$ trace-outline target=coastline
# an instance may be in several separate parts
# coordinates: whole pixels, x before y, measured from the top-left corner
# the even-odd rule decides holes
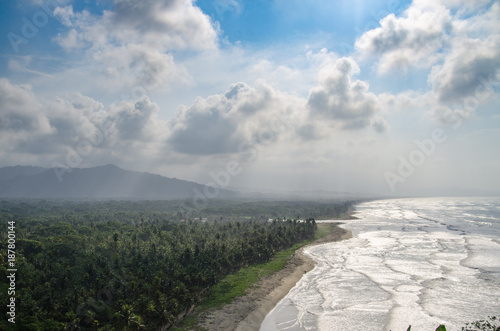
[[[335,221],[321,223],[331,225],[331,231],[328,235],[300,248],[294,254],[287,263],[284,268],[269,276],[263,278],[256,283],[246,295],[233,299],[233,302],[224,306],[220,309],[209,309],[200,316],[199,326],[209,331],[229,330],[248,331],[259,330],[261,324],[267,315],[276,305],[295,285],[302,277],[306,273],[314,268],[315,261],[303,254],[303,248],[319,244],[344,240],[352,237],[352,231],[339,227],[342,223]]]

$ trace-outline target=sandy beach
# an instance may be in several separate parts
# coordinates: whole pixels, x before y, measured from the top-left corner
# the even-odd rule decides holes
[[[348,239],[352,237],[352,232],[338,226],[342,223],[335,222],[330,223],[332,229],[330,234],[296,251],[283,269],[267,277],[263,278],[250,289],[246,295],[234,299],[232,303],[224,306],[222,309],[211,309],[204,312],[200,317],[199,326],[211,331],[226,331],[235,330],[242,331],[259,330],[261,324],[267,315],[274,307],[295,285],[301,278],[306,273],[314,268],[315,262],[303,254],[302,250],[306,247],[328,242],[333,242]]]

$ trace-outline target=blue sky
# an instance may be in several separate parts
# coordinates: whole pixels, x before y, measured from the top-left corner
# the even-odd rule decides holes
[[[267,48],[274,45],[287,46],[317,41],[316,47],[325,47],[342,55],[348,55],[354,51],[354,42],[361,34],[378,25],[379,20],[389,12],[400,13],[408,7],[411,1],[392,1],[382,0],[366,2],[358,1],[272,1],[203,0],[194,2],[207,15],[220,26],[220,38],[228,41],[229,45],[240,44],[250,48]],[[66,55],[53,40],[54,36],[65,31],[64,25],[57,19],[47,13],[47,8],[51,8],[60,3],[55,0],[46,2],[46,7],[32,0],[24,0],[16,2],[2,2],[0,5],[3,28],[7,32],[2,40],[1,47],[2,54],[29,55],[38,55],[42,58]],[[74,11],[87,11],[99,17],[104,10],[112,10],[113,6],[112,1],[76,1],[71,3]],[[34,26],[38,30],[33,37],[24,38],[22,29],[27,25],[23,19],[28,19],[29,24],[33,24],[34,17],[41,19],[48,16],[46,25],[42,20],[43,27]],[[10,31],[26,41],[16,45],[17,38],[12,42],[7,36]]]
[[[352,44],[355,39],[368,28],[377,25],[379,20],[390,11],[400,13],[409,5],[410,1],[372,1],[368,2],[358,1],[232,1],[228,0],[218,1],[209,1],[197,1],[196,4],[206,13],[215,20],[219,21],[221,28],[231,43],[239,41],[246,43],[253,43],[264,45],[273,42],[296,42],[297,38],[304,39],[321,32],[336,36],[335,40],[331,40],[333,46],[340,41]]]
[[[0,6],[1,31],[0,48],[0,166],[26,164],[46,166],[87,167],[110,163],[126,168],[208,183],[235,161],[243,170],[232,177],[229,186],[285,190],[316,189],[391,194],[433,191],[429,189],[455,187],[491,191],[500,190],[498,143],[500,134],[498,86],[500,79],[500,5],[498,1],[432,0],[397,1],[199,0],[139,1],[126,0],[86,1],[56,0],[1,1]],[[432,140],[437,129],[447,136],[442,143]],[[419,148],[422,142],[435,145],[432,149]]]

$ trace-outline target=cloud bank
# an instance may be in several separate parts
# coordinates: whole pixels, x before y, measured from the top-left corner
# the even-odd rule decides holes
[[[267,45],[261,49],[239,43],[229,43],[215,18],[206,15],[193,0],[145,1],[114,0],[110,7],[98,13],[80,9],[72,3],[55,8],[54,16],[62,26],[51,40],[69,60],[47,74],[35,65],[41,61],[37,55],[10,57],[8,63],[9,77],[0,78],[0,154],[6,165],[23,164],[81,166],[115,163],[126,168],[153,171],[200,181],[230,160],[246,160],[247,178],[260,177],[263,184],[286,174],[297,185],[328,185],[317,179],[325,177],[339,187],[349,181],[354,190],[372,182],[379,188],[385,185],[382,175],[423,130],[431,131],[437,125],[455,127],[466,120],[482,116],[481,111],[498,103],[498,83],[500,79],[500,32],[498,28],[499,1],[415,0],[399,15],[391,13],[381,19],[378,26],[363,33],[354,43],[355,52],[344,57],[316,45],[292,45],[282,51],[282,45]],[[169,102],[187,89],[196,92],[196,96],[172,107]],[[115,101],[103,101],[102,95],[111,95]],[[407,84],[415,76],[421,84]],[[429,173],[437,176],[429,162]],[[18,77],[32,77],[24,82]],[[244,6],[238,13],[244,16]]]

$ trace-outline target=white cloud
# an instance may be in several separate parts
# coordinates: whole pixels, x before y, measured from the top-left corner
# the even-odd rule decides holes
[[[62,7],[56,7],[53,12],[54,15],[59,19],[62,24],[68,27],[74,26],[73,25],[72,21],[73,21],[75,17],[74,11],[73,13],[73,8],[70,4],[70,6]],[[84,12],[87,13],[88,16],[88,12]]]
[[[70,113],[54,111],[52,118],[49,114],[52,111],[40,102],[29,86],[17,85],[12,84],[6,79],[0,79],[0,128],[0,150],[8,154],[9,159],[13,159],[17,156],[38,155],[47,155],[58,151],[63,140],[70,141],[73,137],[68,131],[72,131],[74,123],[73,118]]]
[[[404,12],[402,17],[396,17],[393,13],[380,20],[380,27],[366,32],[356,41],[355,46],[360,52],[362,57],[380,56],[377,66],[379,73],[387,73],[395,69],[404,71],[413,66],[426,68],[437,62],[441,57],[440,50],[449,41],[449,35],[453,29],[452,17],[448,9],[436,2],[424,1],[414,1],[410,7]]]
[[[74,13],[72,7],[58,8],[54,12],[64,25],[73,27],[77,29],[81,47],[86,43],[95,49],[118,44],[141,44],[155,47],[164,50],[175,50],[190,49],[194,50],[215,49],[217,45],[218,33],[212,24],[209,17],[202,12],[199,8],[193,5],[193,1],[187,0],[156,1],[152,0],[138,2],[127,0],[115,0],[113,10],[104,12],[100,17],[94,16],[85,10],[81,12]]]
[[[167,86],[173,83],[185,83],[189,81],[189,75],[184,67],[175,63],[172,53],[176,51],[217,51],[218,31],[207,16],[189,0],[153,1],[155,0],[141,1],[115,0],[112,10],[104,11],[101,16],[93,15],[87,11],[75,12],[71,6],[55,8],[55,15],[62,23],[70,28],[66,33],[58,35],[55,39],[66,51],[82,54],[87,58],[86,63],[92,63],[87,69],[92,75],[97,84],[109,91],[129,90],[137,86],[143,86],[153,83],[157,86]]]
[[[146,143],[155,140],[161,140],[166,128],[166,123],[164,123],[158,119],[157,114],[160,108],[156,104],[151,102],[148,97],[144,97],[134,102],[122,102],[117,105],[110,106],[109,112],[109,119],[112,123],[117,138],[127,140],[134,140]]]
[[[94,68],[100,78],[96,83],[104,89],[111,91],[122,90],[131,90],[142,86],[147,92],[159,86],[164,87],[175,82],[177,84],[184,84],[189,81],[189,75],[184,67],[175,63],[174,58],[171,54],[162,53],[157,50],[148,48],[137,44],[129,44],[124,46],[108,48],[104,51],[93,54],[93,60],[100,64]]]
[[[274,63],[266,59],[264,59],[251,66],[250,70],[250,74],[261,79],[265,78],[266,82],[273,82],[280,86],[295,85],[297,81],[303,78],[301,74],[300,70],[294,69],[288,66]]]
[[[238,153],[242,143],[265,139],[267,144],[275,141],[279,135],[283,124],[282,116],[288,116],[292,113],[303,103],[300,99],[279,91],[260,81],[254,88],[244,83],[233,84],[223,96],[219,94],[197,99],[188,107],[181,107],[176,116],[171,122],[171,134],[167,141],[178,152],[188,154],[196,154],[200,155]],[[264,137],[259,136],[263,129],[269,131],[269,127],[273,131],[270,137]]]
[[[24,134],[30,134],[34,132],[38,132],[42,134],[46,134],[52,132],[49,124],[46,118],[40,113],[41,105],[38,101],[35,95],[31,90],[31,86],[21,85],[12,85],[6,78],[0,78],[0,125],[2,137],[10,141],[9,137],[20,137]]]
[[[160,145],[164,146],[165,136],[168,130],[166,122],[157,118],[159,108],[146,97],[111,105],[107,110],[100,102],[77,93],[70,99],[58,97],[46,103],[41,102],[31,90],[29,86],[11,84],[7,79],[0,79],[0,150],[8,154],[8,158],[19,163],[36,155],[40,158],[36,164],[50,166],[54,160],[64,165],[66,154],[73,153],[83,146],[90,147],[93,153],[81,152],[81,156],[100,164],[103,160],[121,162],[131,157],[135,158],[139,156],[150,157],[160,152]]]
[[[323,48],[317,52],[309,51],[308,51],[306,55],[307,61],[311,63],[316,67],[320,68],[324,67],[328,65],[333,65],[339,59],[338,55],[332,52],[329,52],[327,48]]]
[[[361,58],[374,56],[378,59],[376,66],[378,73],[387,74],[395,70],[407,72],[410,68],[420,70],[430,69],[428,79],[430,90],[418,92],[416,96],[403,91],[393,100],[385,96],[385,101],[400,103],[405,99],[411,103],[429,111],[435,119],[442,123],[454,123],[474,115],[477,109],[495,93],[493,86],[500,81],[500,32],[498,28],[498,18],[500,14],[500,6],[499,2],[481,1],[443,0],[439,1],[423,0],[414,0],[400,18],[391,13],[380,21],[381,26],[365,33],[356,41],[356,47],[360,52]]]
[[[73,50],[78,48],[82,46],[80,46],[81,41],[79,40],[79,36],[77,30],[73,29],[70,29],[67,34],[63,37],[60,35],[57,36],[56,39],[60,46],[64,48],[66,50]]]
[[[367,82],[359,80],[352,81],[351,77],[360,72],[359,66],[351,59],[347,58],[340,58],[335,63],[326,66],[319,71],[319,85],[311,89],[307,102],[308,107],[313,117],[320,116],[325,119],[329,119],[340,125],[341,129],[359,129],[368,127],[375,123],[377,131],[382,131],[386,128],[381,119],[377,117],[381,110],[381,102],[375,94],[369,91],[369,86]]]
[[[115,11],[109,17],[115,36],[122,40],[129,40],[168,49],[193,49],[197,50],[208,49],[216,49],[217,33],[208,16],[203,13],[199,8],[194,5],[192,0],[182,0],[160,1],[151,0],[138,2],[131,0],[115,0]]]
[[[467,39],[458,39],[455,43],[452,52],[446,59],[443,64],[434,67],[429,77],[429,81],[437,95],[438,100],[442,103],[460,103],[464,98],[476,95],[476,90],[481,87],[484,81],[498,81],[500,69],[500,35],[489,40]]]
[[[238,154],[242,144],[262,140],[262,130],[267,130],[276,118],[283,115],[287,118],[284,132],[274,132],[265,144],[289,144],[293,142],[298,146],[307,141],[326,139],[337,129],[360,129],[372,127],[375,131],[380,132],[387,130],[388,126],[382,115],[381,102],[375,94],[369,91],[367,82],[350,79],[361,70],[354,61],[346,58],[338,59],[325,50],[316,55],[309,54],[314,66],[322,65],[319,75],[319,85],[310,89],[309,98],[299,97],[279,90],[259,80],[253,87],[245,83],[234,84],[223,94],[217,94],[202,98],[198,98],[189,106],[181,107],[170,124],[171,130],[168,140],[169,144],[176,152],[195,155]],[[270,62],[261,62],[259,66],[270,66]],[[293,72],[283,69],[288,73]]]
[[[456,22],[457,33],[451,43],[451,47],[443,63],[434,66],[428,78],[428,82],[432,87],[432,93],[435,100],[431,112],[438,121],[445,123],[457,123],[474,115],[481,105],[490,100],[497,92],[497,86],[500,81],[500,30],[498,30],[498,19],[500,12],[500,5],[497,1],[487,10]]]
[[[26,73],[49,78],[53,78],[55,77],[51,75],[40,71],[34,70],[29,68],[31,61],[31,56],[17,56],[19,57],[9,59],[8,62],[8,68],[11,72],[15,72]]]
[[[358,53],[344,59],[324,48],[334,35],[319,34],[306,42],[287,40],[279,44],[256,47],[220,40],[218,26],[197,7],[194,0],[141,1],[116,0],[108,10],[98,14],[68,6],[56,8],[55,14],[66,30],[53,39],[67,52],[64,58],[43,60],[34,52],[29,57],[9,57],[8,67],[12,80],[0,80],[0,157],[7,162],[50,166],[54,160],[64,164],[70,150],[76,151],[82,142],[93,140],[92,149],[76,167],[113,163],[129,169],[144,170],[203,182],[212,180],[208,174],[224,169],[228,160],[238,160],[244,169],[239,183],[267,187],[278,185],[300,188],[363,189],[370,185],[387,186],[381,173],[391,168],[398,155],[408,155],[416,138],[423,138],[437,123],[423,120],[427,116],[452,125],[474,114],[496,87],[489,89],[481,85],[481,77],[493,82],[499,78],[499,3],[485,0],[415,0],[399,18],[393,14],[382,19],[380,27],[366,32],[355,42]],[[370,72],[371,61],[359,62],[363,58],[374,59],[379,77]],[[28,76],[33,87],[13,84]],[[455,144],[450,138],[443,150]],[[445,158],[440,147],[437,157]],[[432,160],[421,166],[431,168]]]

